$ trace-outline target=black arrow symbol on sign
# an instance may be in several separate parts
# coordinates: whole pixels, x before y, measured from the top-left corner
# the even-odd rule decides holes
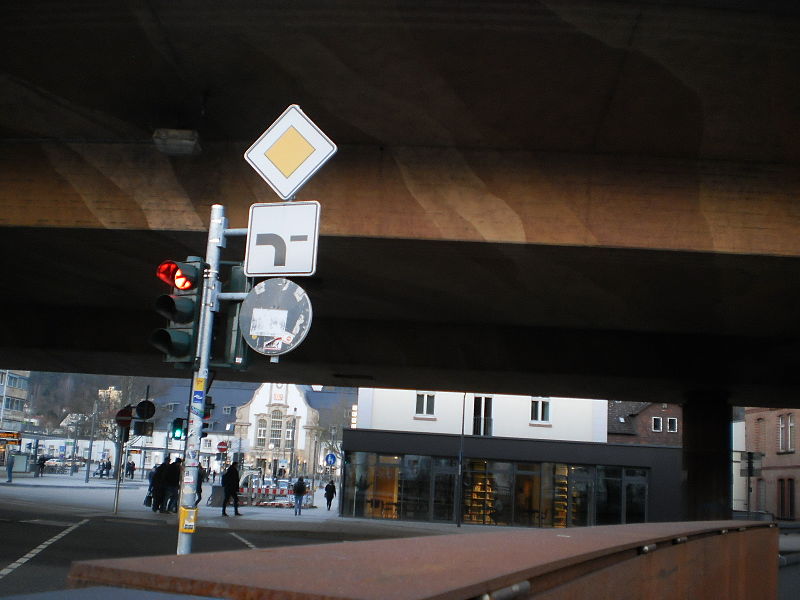
[[[256,246],[272,246],[274,249],[274,266],[286,266],[286,244],[284,238],[275,233],[264,233],[256,235]],[[307,241],[308,235],[292,235],[289,242],[302,241]]]

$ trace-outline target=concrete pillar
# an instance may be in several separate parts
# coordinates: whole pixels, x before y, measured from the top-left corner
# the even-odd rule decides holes
[[[715,390],[711,391],[695,391],[687,393],[683,409],[683,464],[686,486],[686,515],[689,520],[709,520],[730,519],[732,515],[731,436],[732,409],[728,402],[728,392]]]

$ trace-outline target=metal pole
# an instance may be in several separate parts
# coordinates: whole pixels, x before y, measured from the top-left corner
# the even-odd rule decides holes
[[[464,443],[464,430],[466,393],[464,393],[462,401],[462,416],[460,442],[458,461],[457,486],[456,493],[456,521],[457,527],[461,527],[462,507],[461,509],[463,490],[463,465]]]
[[[74,433],[72,455],[71,459],[70,472],[70,476],[74,475],[77,469],[75,467],[76,451],[78,440],[78,425],[76,422],[74,425]]]
[[[88,457],[85,476],[85,483],[89,482],[91,464],[92,462],[92,454],[95,431],[97,408],[98,401],[95,398],[93,409],[91,430],[90,431],[90,437]]]
[[[8,385],[10,370],[3,371],[4,375],[3,382],[2,401],[0,404],[0,428],[3,428],[5,410],[6,398],[7,394],[6,393]]]
[[[146,451],[144,447],[144,436],[139,436],[140,462],[140,479],[143,480],[144,478],[144,467],[146,455]],[[149,399],[149,391],[150,385],[146,385],[146,391],[145,400],[148,401]]]
[[[199,463],[201,434],[208,375],[214,312],[218,309],[220,248],[225,245],[225,231],[227,223],[224,206],[216,204],[211,207],[211,212],[205,262],[207,266],[204,274],[202,299],[198,330],[199,337],[196,352],[196,367],[192,381],[192,393],[186,443],[184,449],[185,461],[178,524],[179,529],[177,547],[177,554],[191,554],[192,535],[196,529],[196,518],[197,510],[194,505]]]
[[[117,514],[118,510],[120,487],[121,483],[120,476],[122,460],[125,444],[124,439],[129,428],[118,427],[119,437],[119,441],[117,445],[116,469],[115,474],[116,479],[115,486],[115,492],[113,513]]]

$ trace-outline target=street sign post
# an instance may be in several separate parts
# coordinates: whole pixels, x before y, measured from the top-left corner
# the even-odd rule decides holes
[[[309,276],[315,274],[320,218],[320,203],[315,201],[304,201],[285,203],[258,203],[250,206],[244,270],[245,276]]]
[[[326,464],[329,466],[334,466],[336,462],[336,458],[335,454],[331,453],[330,453],[326,455],[325,460]]]
[[[284,112],[256,141],[244,154],[245,159],[283,200],[291,199],[296,193],[337,151],[336,145],[303,112],[298,105],[290,105]]]
[[[222,441],[218,443],[217,447],[217,451],[223,453],[227,452],[228,448],[229,447],[227,442],[223,441]]]
[[[133,409],[129,404],[119,410],[116,414],[115,419],[118,426],[123,429],[129,428],[133,417]]]

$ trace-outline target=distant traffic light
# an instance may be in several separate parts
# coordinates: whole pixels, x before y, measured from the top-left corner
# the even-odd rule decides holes
[[[159,296],[155,304],[156,311],[170,321],[168,327],[155,330],[150,337],[150,343],[164,353],[166,362],[183,363],[191,367],[195,361],[202,292],[202,281],[205,264],[199,257],[189,257],[183,262],[169,260],[161,263],[155,272],[158,278],[172,287],[172,293]]]
[[[182,439],[186,436],[186,431],[187,419],[181,418],[177,418],[172,421],[171,434],[172,439]]]

